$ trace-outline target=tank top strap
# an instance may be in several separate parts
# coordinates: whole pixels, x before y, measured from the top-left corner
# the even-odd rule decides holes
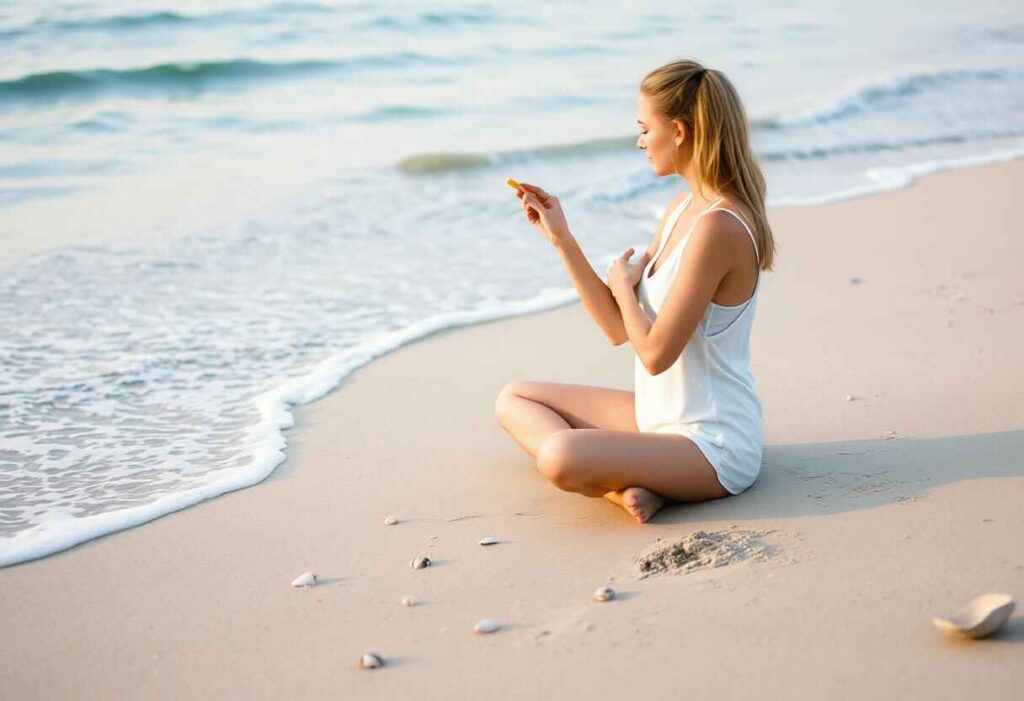
[[[727,212],[739,220],[746,231],[754,247],[755,255],[759,265],[760,265],[760,259],[758,247],[755,236],[750,228],[744,218],[732,210],[723,207],[718,209],[721,211]],[[710,208],[706,211],[711,211]]]
[[[677,248],[682,249],[695,228],[698,221],[704,216],[714,210],[715,206],[725,198],[720,198],[715,201],[708,207],[697,215],[683,239],[683,240]]]
[[[676,223],[690,203],[692,197],[692,193],[688,193],[684,199],[676,208],[665,223],[660,236],[659,246],[655,254],[651,260],[653,261],[657,260],[667,244],[670,235],[674,228]]]

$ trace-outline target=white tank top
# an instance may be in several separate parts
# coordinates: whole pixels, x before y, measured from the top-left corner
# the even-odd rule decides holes
[[[742,223],[753,243],[758,262],[757,279],[752,297],[740,305],[724,306],[711,302],[680,355],[669,369],[652,376],[637,356],[635,360],[635,416],[638,428],[645,432],[676,432],[687,436],[695,442],[715,468],[723,485],[732,493],[738,493],[750,486],[759,474],[763,450],[762,411],[750,365],[749,343],[760,278],[760,261],[755,237],[744,219],[730,209],[718,208],[731,214]],[[677,222],[692,198],[689,194],[666,221],[657,253],[645,268],[637,289],[638,303],[653,324],[679,267],[679,261],[697,221],[716,207],[720,199],[699,215],[684,237],[649,279],[649,270],[660,257]]]

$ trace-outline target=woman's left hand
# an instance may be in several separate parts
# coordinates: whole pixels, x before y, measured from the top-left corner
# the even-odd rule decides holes
[[[613,294],[617,298],[628,290],[632,290],[637,285],[650,258],[646,251],[634,264],[629,261],[635,250],[630,246],[621,257],[615,259],[607,270],[608,276],[608,285]]]

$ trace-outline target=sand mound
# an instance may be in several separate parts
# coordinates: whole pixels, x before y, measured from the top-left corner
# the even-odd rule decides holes
[[[749,559],[765,560],[774,554],[774,548],[762,540],[771,530],[732,530],[716,532],[697,531],[670,541],[660,540],[633,558],[641,579],[651,575],[688,573],[704,568],[721,566]]]

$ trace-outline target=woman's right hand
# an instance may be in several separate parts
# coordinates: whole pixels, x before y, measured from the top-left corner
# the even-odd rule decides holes
[[[521,190],[517,190],[517,195],[522,201],[524,211],[530,223],[553,245],[558,246],[571,237],[564,213],[557,197],[549,194],[537,186],[521,182]]]

